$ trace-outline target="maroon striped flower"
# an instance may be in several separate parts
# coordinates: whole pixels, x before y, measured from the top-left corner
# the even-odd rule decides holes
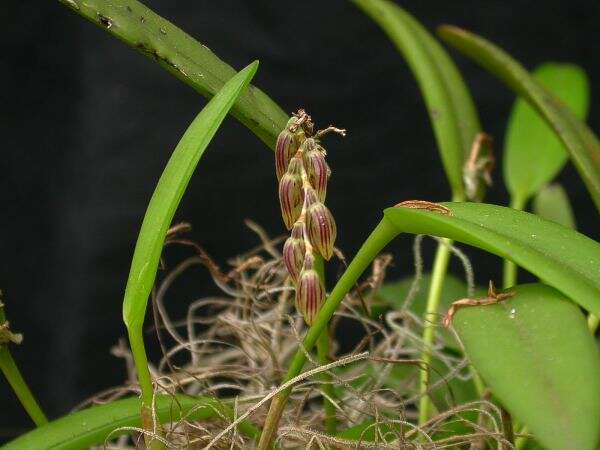
[[[325,291],[318,274],[314,269],[314,256],[311,254],[306,254],[304,266],[299,278],[298,285],[296,292],[296,308],[302,315],[309,326],[312,325],[325,300]]]
[[[330,169],[325,159],[325,150],[318,144],[315,143],[306,147],[310,148],[304,154],[304,162],[310,184],[316,190],[319,201],[324,202],[326,197],[327,183],[331,173]],[[304,142],[314,141],[311,137]]]
[[[302,170],[302,163],[301,159],[297,157],[293,157],[290,162],[286,172],[281,179],[279,186],[279,197],[282,215],[285,224],[287,229],[291,229],[294,223],[299,217],[302,210],[303,196],[301,172]]]
[[[336,223],[331,213],[323,203],[317,201],[310,206],[307,210],[307,228],[310,242],[321,255],[327,260],[331,258],[337,233]]]
[[[292,117],[288,122],[284,130],[279,135],[277,140],[275,153],[276,171],[278,181],[280,181],[287,169],[291,159],[296,153],[298,149],[300,140],[301,141],[305,132],[300,128],[294,131],[289,128],[295,126],[298,120],[296,117]]]
[[[286,241],[283,248],[283,260],[290,276],[295,284],[297,284],[299,279],[300,273],[302,269],[305,257],[306,251],[304,240],[305,223],[301,221],[297,221],[292,228],[291,236]]]

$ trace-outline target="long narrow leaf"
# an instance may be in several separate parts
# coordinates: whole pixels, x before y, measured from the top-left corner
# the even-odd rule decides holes
[[[140,398],[128,398],[101,405],[97,405],[65,416],[25,434],[1,447],[2,450],[83,450],[95,445],[103,445],[107,438],[115,438],[121,435],[133,433],[132,427],[139,429],[141,425],[140,408]],[[183,419],[189,421],[227,418],[233,420],[233,411],[226,405],[214,399],[205,397],[196,398],[179,395],[175,397],[162,396],[156,397],[155,410],[159,423],[177,422]],[[242,422],[239,427],[240,432],[252,438],[257,437],[259,433],[258,429],[248,422]]]
[[[475,136],[480,132],[479,118],[470,94],[457,68],[443,48],[419,22],[397,5],[387,0],[353,0],[355,4],[379,24],[403,55],[417,80],[427,107],[444,167],[455,199],[464,199],[463,168]]]
[[[385,209],[385,217],[397,227],[398,232],[407,232],[417,234],[432,234],[469,244],[510,260],[542,279],[568,296],[594,314],[600,314],[600,244],[589,238],[575,231],[544,219],[532,214],[494,205],[456,202],[439,204],[449,212],[443,213],[419,209],[399,207]]]
[[[232,78],[196,117],[179,142],[163,172],[151,199],[145,215],[135,249],[124,298],[123,311],[123,318],[129,329],[141,329],[145,314],[148,297],[153,285],[166,233],[192,174],[198,162],[232,105],[248,84],[257,70],[258,62],[254,62]]]
[[[568,153],[564,146],[552,129],[526,101],[517,99],[511,113],[506,134],[503,158],[504,179],[513,200],[513,204],[524,205],[527,200],[553,179],[562,168],[568,159]],[[572,64],[544,63],[533,72],[533,77],[567,106],[579,119],[584,120],[587,113],[589,98],[589,89],[586,74],[580,67]]]
[[[583,123],[561,102],[531,76],[524,67],[502,50],[490,42],[481,37],[456,27],[444,26],[439,28],[439,34],[443,40],[474,60],[500,79],[508,86],[534,107],[553,129],[567,148],[575,165],[586,185],[598,209],[600,210],[600,142],[590,129]]]
[[[579,308],[554,289],[541,284],[515,286],[511,290],[515,296],[500,304],[467,308],[458,311],[453,322],[469,357],[494,394],[515,417],[527,426],[541,444],[548,450],[597,450],[600,435],[600,355],[597,344],[588,330],[585,318]]]
[[[215,95],[236,72],[233,68],[219,58],[207,47],[136,0],[60,0],[63,4],[152,60],[190,86],[202,95],[209,98]],[[232,109],[232,114],[273,149],[278,134],[285,125],[288,117],[278,105],[259,89],[251,85],[239,98]],[[233,32],[224,28],[225,33]]]

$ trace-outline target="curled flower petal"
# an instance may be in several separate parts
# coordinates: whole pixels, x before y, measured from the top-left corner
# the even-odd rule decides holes
[[[279,189],[279,197],[282,215],[285,224],[287,229],[291,229],[294,223],[300,216],[302,209],[303,198],[302,181],[300,173],[302,164],[299,158],[292,158],[286,172],[280,180]]]
[[[335,221],[331,213],[326,206],[319,202],[314,202],[307,210],[307,228],[310,242],[321,255],[327,260],[332,257],[335,240],[337,236],[337,229]]]
[[[325,290],[320,280],[318,273],[314,270],[303,270],[300,275],[300,276],[296,293],[296,308],[302,315],[308,325],[312,325],[325,300]]]
[[[291,236],[286,241],[283,248],[283,260],[290,276],[296,285],[298,282],[300,273],[302,269],[305,258],[306,250],[304,239],[304,233],[305,223],[298,221],[293,225]]]

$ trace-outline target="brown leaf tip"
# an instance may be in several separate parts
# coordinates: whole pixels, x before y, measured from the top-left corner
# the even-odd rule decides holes
[[[394,205],[395,208],[405,208],[426,210],[444,215],[453,216],[451,210],[444,206],[439,204],[427,201],[421,200],[407,200]]]

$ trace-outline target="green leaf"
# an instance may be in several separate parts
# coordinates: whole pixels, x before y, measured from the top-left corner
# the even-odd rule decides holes
[[[455,199],[464,199],[463,168],[475,136],[480,132],[479,118],[470,94],[457,68],[444,49],[419,22],[404,10],[392,2],[385,0],[353,0],[355,4],[379,24],[405,58],[419,85],[427,107],[444,167]]]
[[[63,4],[155,62],[207,98],[214,96],[237,73],[234,69],[215,55],[211,50],[174,25],[157,14],[143,4],[135,0],[60,0]],[[279,106],[258,88],[251,86],[240,96],[230,112],[269,146],[274,149],[277,137],[289,118]],[[226,34],[233,30],[224,30]]]
[[[598,209],[600,210],[600,142],[590,129],[573,114],[569,108],[553,95],[531,76],[524,67],[502,50],[490,42],[476,35],[456,27],[444,26],[439,28],[439,34],[442,39],[481,65],[504,82],[509,87],[535,108],[544,119],[552,128],[566,147],[575,165],[586,185]]]
[[[101,405],[97,405],[65,416],[25,434],[1,447],[2,450],[38,450],[42,449],[71,450],[82,450],[94,445],[102,445],[108,437],[112,439],[124,434],[129,434],[133,430],[122,430],[115,432],[118,428],[127,427],[141,428],[140,405],[140,398],[128,398]],[[223,403],[211,398],[203,397],[195,398],[187,396],[179,395],[174,398],[169,396],[157,396],[155,408],[156,416],[161,423],[176,422],[183,419],[196,421],[225,418],[233,421],[233,411]],[[248,422],[242,422],[239,427],[240,432],[252,438],[256,438],[260,432],[255,426]]]
[[[545,219],[576,230],[576,224],[573,212],[567,194],[560,184],[552,184],[546,186],[541,190],[537,194],[534,198],[533,205],[533,210],[536,214]]]
[[[456,202],[437,204],[449,210],[447,214],[420,209],[401,207],[387,208],[384,216],[397,228],[397,232],[407,232],[417,234],[429,234],[445,237],[471,245],[510,260],[552,285],[594,314],[600,314],[600,244],[575,231],[545,220],[535,215],[495,205]]]
[[[141,329],[145,314],[148,297],[153,285],[166,233],[185,190],[198,162],[232,105],[248,84],[257,70],[258,62],[254,62],[232,78],[198,115],[187,129],[174,151],[162,174],[147,208],[135,249],[124,298],[123,317],[129,329]]]
[[[409,277],[396,281],[383,284],[376,296],[375,300],[396,309],[401,309],[413,283],[414,277]],[[442,314],[449,309],[452,303],[457,300],[467,297],[468,292],[467,283],[454,276],[449,274],[445,277],[442,291],[439,310]],[[419,283],[420,288],[410,304],[410,309],[417,317],[424,317],[428,292],[428,288],[431,284],[431,274],[427,273],[422,275],[422,277]],[[440,328],[435,331],[439,331],[446,347],[456,350],[461,350],[460,346],[456,341],[453,334],[444,328]],[[372,307],[375,317],[384,312],[382,307],[376,304]],[[486,291],[481,288],[476,288],[475,296],[483,295]]]
[[[453,323],[463,342],[468,356],[488,385],[513,416],[524,423],[532,432],[540,443],[550,450],[597,450],[600,437],[600,354],[597,344],[587,329],[586,320],[579,308],[554,289],[540,284],[514,286],[515,296],[503,303],[487,306],[465,308],[457,312]]]
[[[526,101],[519,99],[515,102],[508,124],[503,157],[504,181],[514,201],[523,204],[556,176],[567,161],[568,154],[564,146],[552,129]],[[587,114],[589,99],[589,89],[587,77],[582,68],[572,64],[544,63],[533,72],[534,79],[562,101],[579,119],[584,120]]]

